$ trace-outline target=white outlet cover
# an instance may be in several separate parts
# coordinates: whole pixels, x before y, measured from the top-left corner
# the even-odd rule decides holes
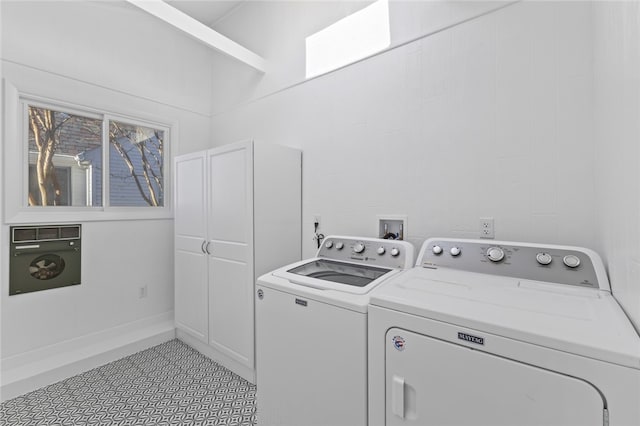
[[[479,219],[479,234],[480,238],[488,239],[492,239],[495,237],[494,224],[494,217],[484,217]]]

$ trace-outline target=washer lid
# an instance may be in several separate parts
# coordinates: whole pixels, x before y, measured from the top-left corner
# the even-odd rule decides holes
[[[620,365],[640,369],[640,338],[627,317],[611,294],[607,291],[561,286],[543,282],[446,269],[429,269],[417,267],[402,273],[372,291],[370,304],[491,333],[526,342]]]
[[[347,263],[324,259],[317,259],[287,270],[288,273],[296,274],[305,277],[315,278],[321,280],[329,281],[349,286],[364,287],[392,270],[392,269],[375,267],[366,265]]]
[[[400,269],[377,267],[350,262],[344,262],[319,258],[312,258],[283,267],[272,272],[273,276],[285,279],[294,285],[312,288],[320,290],[332,290],[345,293],[360,294],[366,294]]]

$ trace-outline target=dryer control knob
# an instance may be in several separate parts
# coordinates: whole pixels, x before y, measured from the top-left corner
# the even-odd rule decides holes
[[[333,247],[333,243],[332,241],[328,241],[325,243],[325,247],[329,249]]]
[[[542,265],[548,265],[553,261],[552,257],[549,253],[543,252],[539,252],[541,253],[537,253],[536,258],[537,262]]]
[[[568,255],[564,256],[563,261],[565,265],[571,268],[575,268],[579,266],[581,262],[579,258],[577,256],[573,255]]]
[[[382,246],[377,249],[377,254],[382,255],[386,252],[386,249]]]
[[[342,250],[344,248],[344,244],[341,242],[337,242],[336,245],[336,249],[338,250]]]
[[[432,248],[432,250],[433,254],[438,255],[440,255],[443,251],[442,247],[438,245],[434,245]]]
[[[356,244],[353,249],[355,253],[360,253],[364,252],[365,248],[365,245],[361,242],[360,242]]]
[[[486,254],[489,260],[493,262],[499,262],[504,259],[505,255],[503,250],[499,247],[491,247],[487,250]]]
[[[390,254],[394,257],[398,256],[400,254],[400,250],[397,248],[395,247],[391,249]]]
[[[459,247],[455,246],[450,249],[450,254],[455,257],[461,254],[461,249]]]

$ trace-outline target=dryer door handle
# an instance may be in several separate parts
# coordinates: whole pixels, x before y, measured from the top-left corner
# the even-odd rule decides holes
[[[395,375],[392,377],[391,390],[391,409],[393,414],[404,420],[405,414],[405,408],[404,410],[405,403],[404,399],[405,387],[405,382],[404,378]]]

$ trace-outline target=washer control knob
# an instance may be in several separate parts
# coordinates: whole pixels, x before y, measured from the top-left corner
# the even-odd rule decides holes
[[[537,253],[536,258],[537,262],[542,265],[549,265],[552,261],[552,257],[549,253],[543,252],[539,252],[541,253]]]
[[[442,247],[438,245],[434,245],[432,248],[432,250],[433,254],[438,255],[440,255],[443,251]]]
[[[328,241],[325,243],[325,247],[328,249],[332,248],[333,247],[333,243],[332,241]]]
[[[338,250],[342,250],[344,248],[344,244],[341,242],[337,242],[336,245],[336,249]]]
[[[360,253],[364,252],[365,248],[365,245],[361,242],[360,242],[356,244],[353,249],[355,253]]]
[[[377,254],[382,255],[386,252],[386,249],[382,246],[377,249]]]
[[[493,262],[499,262],[504,259],[505,255],[504,250],[499,247],[497,247],[493,246],[495,247],[491,247],[487,250],[486,254],[489,260]]]
[[[396,257],[400,254],[400,250],[398,248],[394,247],[395,248],[392,248],[390,252],[391,256]]]
[[[566,266],[571,268],[575,268],[579,266],[581,262],[580,263],[580,259],[577,256],[573,255],[568,255],[564,256],[563,261]]]
[[[461,249],[459,247],[455,246],[450,249],[450,254],[455,257],[460,255],[461,253]]]

